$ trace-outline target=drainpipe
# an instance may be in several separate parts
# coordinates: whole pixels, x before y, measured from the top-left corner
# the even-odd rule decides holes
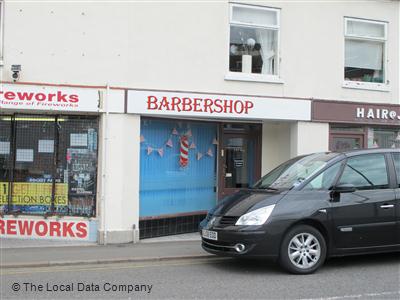
[[[103,118],[102,127],[103,138],[102,139],[102,179],[101,202],[101,211],[102,219],[103,241],[104,245],[108,244],[107,243],[107,234],[105,200],[107,193],[106,183],[107,181],[107,159],[106,153],[107,155],[108,141],[109,137],[108,136],[108,125],[109,109],[108,105],[109,95],[110,88],[108,83],[106,87],[106,92],[104,101],[105,111],[105,117]]]

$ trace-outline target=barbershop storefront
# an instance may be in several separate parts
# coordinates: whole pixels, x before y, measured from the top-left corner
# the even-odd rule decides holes
[[[99,92],[95,90],[51,87],[43,86],[30,86],[3,84],[0,91],[0,230],[0,236],[8,237],[96,241],[97,229],[96,210],[98,131]]]
[[[400,148],[400,105],[387,105],[360,103],[343,103],[331,101],[313,101],[313,110],[312,115],[313,121],[326,122],[330,122],[329,147],[331,151],[340,151],[352,149],[369,148]]]
[[[263,136],[262,131],[263,123],[274,120],[285,121],[310,120],[310,102],[303,100],[292,100],[271,98],[187,93],[178,92],[140,91],[129,90],[128,93],[127,112],[141,115],[140,146],[140,198],[139,225],[141,238],[196,231],[198,224],[204,217],[207,211],[215,205],[217,201],[241,188],[249,187],[260,178]],[[292,108],[289,112],[287,106]]]

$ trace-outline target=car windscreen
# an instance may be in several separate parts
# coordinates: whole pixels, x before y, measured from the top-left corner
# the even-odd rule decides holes
[[[298,157],[288,161],[282,164],[260,179],[258,182],[254,184],[253,188],[260,189],[285,190],[297,186],[304,181],[326,166],[329,161],[339,154],[337,153],[318,153],[309,155]]]

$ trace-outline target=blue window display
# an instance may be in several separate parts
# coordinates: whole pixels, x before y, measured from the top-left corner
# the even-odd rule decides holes
[[[153,119],[142,119],[141,123],[140,150],[140,217],[180,214],[210,210],[216,203],[216,163],[217,139],[217,125],[212,123]]]

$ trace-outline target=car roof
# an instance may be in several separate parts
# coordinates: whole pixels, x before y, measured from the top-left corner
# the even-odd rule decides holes
[[[371,149],[365,149],[349,150],[341,152],[336,152],[334,153],[343,154],[348,157],[354,156],[362,154],[366,154],[383,153],[400,153],[400,149],[392,148],[375,148]]]

